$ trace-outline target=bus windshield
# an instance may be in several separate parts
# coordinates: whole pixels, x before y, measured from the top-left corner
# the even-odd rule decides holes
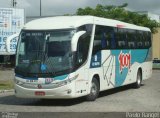
[[[71,54],[71,40],[73,36],[75,31],[73,30],[60,30],[54,31],[23,31],[21,32],[17,50],[16,61],[16,67],[15,72],[20,75],[25,76],[39,77],[40,74],[41,78],[43,76],[48,76],[53,75],[58,72],[63,72],[67,71],[71,69],[73,65],[73,62]]]

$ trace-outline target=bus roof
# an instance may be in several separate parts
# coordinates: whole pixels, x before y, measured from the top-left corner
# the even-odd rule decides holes
[[[150,31],[150,29],[148,28],[135,25],[131,24],[116,20],[103,18],[92,16],[55,16],[57,17],[52,17],[42,18],[35,20],[32,21],[26,24],[23,28],[23,29],[30,30],[43,30],[66,29],[74,28],[78,27],[82,25],[89,24],[94,24],[107,26],[123,28],[132,29],[147,31]]]

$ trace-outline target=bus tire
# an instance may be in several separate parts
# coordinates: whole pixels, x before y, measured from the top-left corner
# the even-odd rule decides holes
[[[137,73],[136,83],[135,81],[134,86],[134,88],[140,88],[140,87],[142,83],[142,74],[140,70],[140,68]]]
[[[86,96],[87,101],[95,101],[99,94],[99,89],[100,89],[98,80],[94,77],[92,80],[90,92],[90,94]]]

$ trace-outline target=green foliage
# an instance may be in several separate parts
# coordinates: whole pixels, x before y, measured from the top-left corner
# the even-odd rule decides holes
[[[158,27],[160,27],[160,24],[155,21],[156,20],[151,20],[148,16],[144,14],[140,14],[136,12],[132,12],[125,9],[125,8],[128,4],[126,3],[124,4],[119,6],[107,5],[103,5],[105,6],[98,4],[96,7],[96,8],[87,7],[83,9],[84,8],[79,8],[76,13],[78,15],[89,15],[101,17],[107,18],[114,19],[122,21],[133,24],[146,27],[150,28],[153,33],[154,33],[158,30],[155,29]]]
[[[4,81],[1,80],[0,83],[0,90],[4,90],[13,89],[13,85],[14,87],[13,82],[13,81],[8,80]]]

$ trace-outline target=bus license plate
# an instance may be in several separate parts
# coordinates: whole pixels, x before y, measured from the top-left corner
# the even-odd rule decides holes
[[[45,96],[45,92],[41,91],[36,91],[35,94],[37,96]]]

